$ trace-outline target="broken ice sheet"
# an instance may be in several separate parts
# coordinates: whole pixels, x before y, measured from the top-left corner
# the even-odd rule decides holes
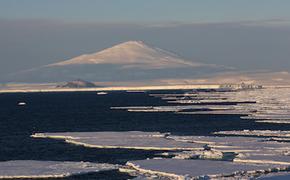
[[[175,150],[190,151],[187,153],[182,152],[173,154],[171,154],[177,157],[194,157],[197,155],[201,158],[206,159],[208,158],[213,159],[224,159],[224,155],[231,153],[233,154],[237,154],[237,157],[233,157],[235,161],[246,161],[255,160],[255,163],[260,163],[267,162],[273,164],[288,164],[290,157],[286,155],[290,153],[290,143],[273,141],[267,138],[241,137],[226,137],[204,136],[174,136],[166,133],[130,131],[128,132],[90,132],[44,133],[38,133],[31,136],[35,138],[45,138],[62,139],[69,143],[86,146],[86,147],[101,148],[121,148],[132,149],[155,150]],[[211,153],[202,151],[205,145],[209,145],[214,151]]]
[[[265,123],[280,124],[290,124],[290,120],[257,120],[254,122],[261,123]]]
[[[101,148],[121,148],[132,149],[155,150],[191,150],[202,149],[202,145],[184,142],[179,142],[171,139],[167,139],[168,134],[165,133],[153,132],[128,131],[130,132],[76,132],[54,133],[38,133],[31,136],[37,138],[45,138],[62,139],[69,143],[86,146],[86,147]]]
[[[191,160],[169,159],[152,159],[148,160],[131,161],[126,164],[131,167],[140,173],[143,174],[147,173],[148,174],[163,176],[169,177],[177,179],[191,178],[208,177],[215,178],[232,177],[239,178],[247,176],[247,177],[266,172],[270,172],[278,170],[283,170],[288,167],[282,166],[278,166],[266,164],[261,164],[259,165],[255,164],[251,164],[237,163],[225,161],[198,160]]]
[[[22,160],[17,160],[13,161],[8,161],[0,162],[0,179],[11,178],[9,179],[22,178],[46,178],[53,177],[51,178],[63,177],[67,177],[69,176],[83,174],[95,172],[105,171],[118,169],[118,166],[109,164],[104,164],[84,162],[68,162],[46,161]]]
[[[183,160],[185,159],[192,163],[198,162],[191,159],[203,159],[205,164],[204,165],[213,168],[213,171],[208,172],[214,174],[235,173],[237,171],[250,171],[267,170],[270,168],[286,168],[290,166],[290,143],[284,142],[279,142],[267,137],[262,138],[258,137],[232,137],[228,136],[224,137],[212,136],[175,136],[168,133],[130,131],[128,132],[78,132],[56,133],[38,133],[31,136],[35,138],[45,138],[62,139],[69,143],[96,148],[124,148],[150,150],[177,150],[179,151],[168,152],[167,159],[174,160],[180,159]],[[277,135],[277,132],[269,131],[257,131],[257,132],[268,135]],[[180,161],[169,161],[177,172],[181,171],[175,163]],[[159,161],[152,161],[160,165],[163,165],[163,160],[167,162],[166,158]],[[223,168],[220,168],[221,165],[227,167],[227,166],[236,167],[227,169],[223,173]],[[197,165],[184,163],[194,168]],[[200,172],[207,173],[205,169],[200,169]],[[284,137],[285,133],[284,130],[281,136]],[[204,148],[206,144],[209,148]],[[221,160],[221,164],[216,162]],[[205,160],[207,159],[211,159],[211,161]]]
[[[246,130],[238,131],[235,130],[231,131],[223,131],[215,132],[212,134],[219,135],[232,135],[249,136],[253,136],[270,137],[282,137],[289,138],[290,136],[290,131],[271,130]]]
[[[193,111],[200,111],[198,112],[205,111],[207,112],[212,111],[218,111],[227,110],[231,110],[234,108],[230,106],[208,105],[200,106],[195,105],[193,106],[187,105],[185,106],[142,106],[116,107],[112,107],[109,109],[116,110],[126,110],[129,112],[174,112]]]
[[[279,164],[290,165],[290,155],[289,157],[290,149],[290,142],[278,142],[274,140],[267,138],[243,137],[232,137],[228,136],[224,137],[210,136],[169,136],[166,138],[177,140],[175,141],[185,142],[199,144],[208,144],[214,150],[212,154],[208,151],[205,155],[208,155],[208,157],[204,157],[204,159],[208,158],[226,160],[230,158],[226,157],[230,153],[234,153],[237,155],[233,159],[233,161],[240,162],[252,163],[256,163],[264,164],[262,163],[273,164]],[[172,154],[179,158],[184,157],[185,159],[188,157],[195,157],[192,155],[198,155],[205,152],[197,151],[191,151],[193,152],[181,153],[176,153]]]
[[[193,114],[191,115],[200,114],[228,114],[249,115],[240,117],[246,119],[252,119],[259,123],[278,123],[289,124],[290,116],[290,88],[278,88],[266,87],[268,88],[254,90],[227,92],[192,92],[181,94],[151,94],[151,96],[160,98],[168,103],[181,104],[189,104],[200,105],[199,109],[200,108],[206,109],[209,104],[215,105],[219,104],[221,106],[217,109],[213,108],[208,109],[212,111],[188,112],[184,112],[179,109],[176,112],[179,114]],[[161,112],[161,110],[153,109],[143,109],[142,112]],[[139,109],[131,109],[135,112]],[[168,108],[167,111],[171,111]]]

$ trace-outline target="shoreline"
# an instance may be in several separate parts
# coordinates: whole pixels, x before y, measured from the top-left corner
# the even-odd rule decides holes
[[[132,91],[132,92],[136,91],[140,91],[161,90],[188,90],[209,89],[220,89],[220,84],[194,84],[190,85],[162,85],[140,86],[108,86],[104,87],[84,88],[58,88],[54,86],[37,87],[31,86],[24,86],[17,88],[6,88],[0,89],[0,93],[26,93],[47,92],[97,92],[108,91],[106,92],[115,91]],[[290,85],[264,85],[263,88],[290,88]]]
[[[29,88],[29,87],[21,89],[0,89],[0,93],[22,93],[43,92],[89,92],[110,91],[136,91],[157,90],[180,90],[201,89],[217,89],[221,86],[217,84],[213,85],[172,85],[152,86],[127,86],[107,87],[86,88],[56,88],[52,87],[42,88]]]

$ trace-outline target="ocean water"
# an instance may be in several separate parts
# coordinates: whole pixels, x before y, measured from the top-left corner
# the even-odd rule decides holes
[[[138,160],[154,157],[157,151],[130,150],[120,149],[102,149],[88,148],[67,144],[60,140],[44,139],[35,139],[30,137],[31,134],[45,132],[85,132],[108,131],[149,131],[167,132],[178,135],[211,135],[212,132],[222,131],[251,129],[254,130],[264,129],[275,130],[290,130],[290,125],[267,123],[258,123],[249,119],[241,119],[240,115],[227,114],[178,114],[171,112],[156,112],[152,113],[142,112],[129,112],[122,110],[112,110],[111,107],[137,106],[166,106],[170,104],[158,97],[149,96],[152,94],[184,93],[184,91],[149,91],[142,93],[130,93],[123,91],[117,91],[115,92],[110,92],[106,95],[99,95],[95,92],[38,93],[14,93],[0,94],[0,161],[17,160],[41,160],[64,161],[83,161],[105,163],[119,164],[123,165],[130,160]],[[94,173],[67,178],[64,179],[129,179],[134,177],[111,170],[110,172]],[[18,102],[26,102],[27,106],[17,106]]]

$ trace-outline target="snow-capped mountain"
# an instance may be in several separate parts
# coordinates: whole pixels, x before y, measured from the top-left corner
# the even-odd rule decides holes
[[[69,81],[75,79],[85,79],[91,81],[134,81],[169,78],[193,78],[225,71],[230,69],[223,66],[219,66],[211,64],[205,64],[186,60],[171,52],[147,45],[140,41],[128,41],[103,50],[95,53],[82,55],[71,59],[21,72],[9,76],[3,81],[24,82],[50,82]]]
[[[202,64],[198,63],[189,62],[184,60],[173,53],[155,47],[151,47],[147,45],[141,41],[128,41],[103,50],[99,52],[91,54],[85,54],[66,61],[59,62],[54,64],[48,65],[48,67],[59,66],[75,65],[94,64],[113,64],[124,65],[127,67],[138,67],[144,69],[148,68],[149,69],[158,69],[180,67],[189,67],[187,66],[195,67],[202,66]]]

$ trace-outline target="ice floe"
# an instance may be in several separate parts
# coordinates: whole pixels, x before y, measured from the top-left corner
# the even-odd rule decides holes
[[[97,95],[105,95],[109,93],[106,92],[97,92]]]
[[[96,148],[122,148],[152,150],[171,150],[155,155],[160,155],[158,159],[128,162],[127,165],[132,169],[141,173],[157,174],[163,176],[170,176],[175,178],[179,178],[184,176],[195,177],[204,176],[213,177],[236,176],[261,173],[284,170],[289,170],[290,166],[290,142],[283,141],[283,139],[288,139],[289,131],[246,131],[231,131],[217,132],[218,135],[247,135],[245,136],[178,136],[167,133],[130,131],[128,132],[78,132],[56,133],[38,133],[31,136],[35,138],[46,138],[61,139],[73,144]],[[245,137],[247,136],[260,136],[258,137]],[[280,139],[280,141],[274,138]]]
[[[256,178],[259,180],[289,180],[290,178],[290,174],[288,173],[283,172],[281,173],[270,173],[265,175],[261,175],[263,176]]]
[[[130,132],[82,132],[50,133],[41,133],[33,134],[32,137],[37,138],[46,138],[61,139],[65,140],[65,142],[88,147],[97,148],[120,148],[133,149],[154,150],[194,150],[203,148],[201,145],[191,143],[183,142],[179,142],[171,139],[167,139],[168,133],[150,132],[128,131]]]
[[[290,124],[290,120],[258,120],[255,122],[262,123],[267,123],[282,124]]]
[[[114,170],[120,168],[116,165],[106,164],[93,163],[85,162],[68,162],[46,161],[22,160],[18,160],[14,161],[8,161],[0,162],[0,179],[19,179],[30,178],[28,179],[35,178],[57,178],[83,174],[103,171]]]
[[[272,137],[281,137],[290,138],[290,131],[284,131],[276,130],[278,131],[268,130],[246,130],[238,131],[235,130],[231,131],[223,131],[215,132],[212,134],[221,135],[234,135],[251,136],[255,136]]]
[[[116,110],[126,110],[129,112],[178,112],[183,113],[192,112],[201,112],[201,113],[205,111],[205,112],[212,111],[212,112],[219,111],[227,111],[233,110],[233,107],[229,106],[225,107],[225,106],[212,105],[198,106],[191,106],[187,105],[185,106],[137,106],[119,107],[112,107],[109,109]]]
[[[279,170],[285,170],[289,167],[283,166],[278,166],[267,164],[249,164],[221,161],[199,160],[192,160],[170,159],[152,159],[148,160],[131,161],[126,164],[142,174],[156,175],[169,177],[175,179],[195,179],[202,178],[206,179],[213,178],[213,179],[220,178],[237,178],[235,179],[246,177],[250,178],[258,174],[273,172]]]
[[[143,108],[134,107],[134,108],[127,107],[128,112],[175,112],[178,114],[231,114],[244,115],[240,118],[254,120],[258,123],[267,123],[290,124],[290,88],[283,88],[267,87],[269,88],[260,89],[239,91],[221,92],[210,91],[208,92],[200,92],[194,91],[185,93],[173,94],[150,94],[151,97],[160,98],[171,105],[170,106],[154,107],[155,106]],[[216,107],[210,107],[210,105],[214,106]]]
[[[26,104],[26,102],[20,102],[19,101],[18,106],[25,106]]]

